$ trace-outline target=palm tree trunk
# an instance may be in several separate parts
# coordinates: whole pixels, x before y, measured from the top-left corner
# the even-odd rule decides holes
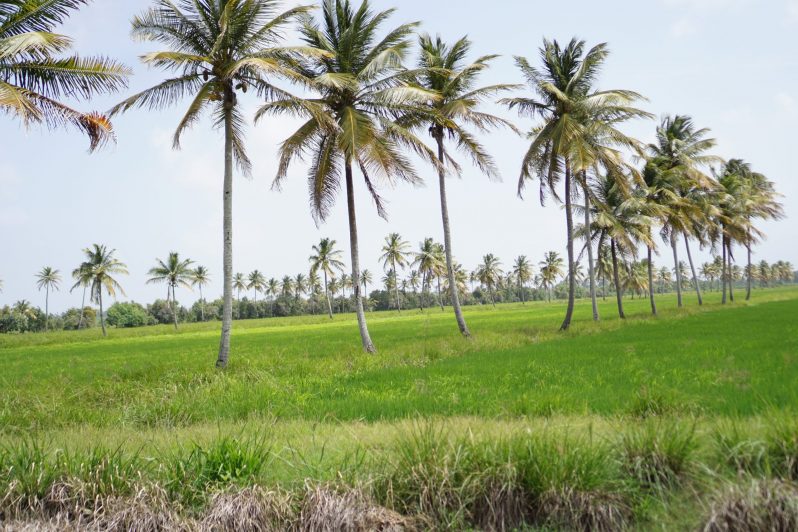
[[[648,257],[648,273],[649,295],[651,306],[652,313],[655,317],[657,314],[657,309],[655,299],[654,283],[653,270],[653,249],[649,246],[647,247]]]
[[[442,311],[444,311],[445,310],[444,305],[442,298],[441,288],[440,277],[438,276],[436,277],[437,287],[437,292],[439,305]]]
[[[330,295],[328,287],[328,282],[327,273],[325,269],[323,273],[324,275],[324,282],[325,294],[327,302],[329,318],[333,319],[332,303],[331,302]]]
[[[523,286],[519,278],[518,282],[519,294],[522,304],[523,305],[525,305],[525,301],[524,294]]]
[[[348,212],[350,235],[350,247],[352,266],[352,281],[354,292],[357,317],[363,348],[367,353],[376,353],[376,349],[370,337],[366,321],[362,300],[360,296],[360,278],[359,255],[357,226],[355,206],[354,187],[351,160],[347,159],[345,163],[346,183]]]
[[[733,256],[732,247],[732,243],[731,238],[727,238],[727,249],[728,247],[727,256],[728,264],[729,284],[729,299],[732,303],[735,301],[734,296],[734,281],[732,264]]]
[[[749,301],[751,299],[752,287],[752,253],[750,241],[750,235],[746,246],[747,248],[747,280],[746,297],[746,301]]]
[[[599,321],[599,313],[597,303],[596,286],[594,262],[593,250],[590,235],[590,211],[589,190],[587,184],[586,172],[583,172],[583,187],[585,198],[585,218],[586,244],[588,252],[588,265],[590,288],[593,316],[594,321]]]
[[[235,96],[231,82],[227,82],[224,92],[225,101],[224,107],[225,144],[223,196],[223,302],[222,327],[219,352],[216,364],[216,368],[226,368],[229,359],[230,341],[232,326],[232,308],[233,246],[232,207],[233,183],[233,111],[235,104]]]
[[[178,323],[177,314],[176,301],[175,290],[174,286],[171,287],[172,299],[172,308],[174,324],[174,327],[177,332],[178,329]]]
[[[202,285],[199,285],[200,297],[200,302],[201,318],[202,322],[205,322],[204,305],[204,301],[202,291]]]
[[[677,297],[678,307],[683,307],[681,284],[682,284],[681,271],[679,264],[678,256],[676,234],[672,229],[671,234],[671,245],[673,252],[674,263],[675,265],[676,283]]]
[[[46,313],[45,328],[45,332],[49,331],[49,286],[50,285],[46,286]]]
[[[87,288],[84,284],[83,289],[83,291],[81,309],[78,326],[78,330],[81,330],[84,319],[85,307],[85,300],[86,290]]]
[[[727,257],[726,238],[724,235],[722,238],[722,271],[721,275],[722,293],[722,304],[727,304],[727,280],[728,276],[727,265]]]
[[[401,305],[399,289],[398,274],[396,267],[396,262],[394,257],[392,260],[395,288],[395,292],[397,308],[398,312],[401,313]]]
[[[696,292],[699,306],[703,306],[703,300],[699,281],[693,261],[689,244],[689,239],[687,234],[684,234],[685,243],[688,259],[690,265],[693,278],[694,285]]]
[[[102,294],[101,288],[100,288],[98,296],[99,307],[100,313],[101,325],[103,336],[106,337],[107,335],[105,324],[103,311]]]
[[[439,179],[441,210],[444,236],[444,247],[446,260],[450,297],[459,330],[463,336],[470,337],[471,335],[463,316],[456,284],[453,260],[450,225],[446,187],[445,173],[443,168],[445,156],[443,142],[443,131],[439,126],[436,136],[438,148],[438,158],[440,166],[439,171]]]
[[[621,319],[625,319],[625,314],[623,308],[623,294],[620,282],[618,270],[618,264],[616,246],[615,240],[611,238],[611,250],[613,265],[613,274],[616,291],[616,296],[618,308],[619,316]]]
[[[496,306],[495,298],[492,286],[491,284],[488,288],[489,289],[489,293],[491,297],[492,306],[495,308]]]
[[[420,309],[423,313],[424,308],[425,298],[428,290],[427,279],[427,274],[422,272],[422,278],[421,280],[422,284],[422,288],[421,292],[419,296],[419,301]]]
[[[566,160],[565,171],[565,201],[567,240],[568,268],[569,273],[568,288],[568,304],[565,318],[560,328],[561,332],[567,330],[570,326],[573,314],[575,302],[575,290],[576,286],[574,252],[573,229],[572,194],[571,171],[568,163]]]

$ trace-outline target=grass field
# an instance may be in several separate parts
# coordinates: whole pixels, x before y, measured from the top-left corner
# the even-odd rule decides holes
[[[375,356],[362,354],[353,315],[236,322],[230,370],[214,371],[219,324],[185,324],[177,334],[169,326],[113,331],[103,339],[97,330],[0,337],[0,502],[0,519],[23,515],[59,480],[94,478],[97,493],[131,494],[142,478],[166,487],[166,498],[190,513],[202,512],[212,491],[249,483],[301,491],[307,480],[359,487],[381,505],[424,519],[425,528],[500,528],[508,523],[533,527],[590,529],[588,516],[604,516],[601,524],[673,529],[696,526],[712,506],[712,493],[741,478],[758,489],[783,489],[759,484],[766,478],[798,479],[798,291],[790,287],[755,292],[753,300],[721,307],[718,294],[708,294],[703,308],[688,297],[684,309],[676,309],[673,295],[659,297],[660,317],[650,318],[647,300],[626,300],[628,321],[618,321],[611,300],[601,303],[602,322],[593,324],[587,302],[579,302],[573,331],[556,333],[565,306],[536,303],[465,309],[475,339],[460,339],[451,313],[437,310],[370,314],[370,329],[380,352]],[[487,491],[501,476],[504,525],[481,522]],[[115,463],[118,480],[98,480],[79,466],[93,456],[101,464]],[[50,472],[33,482],[22,473],[33,463]],[[444,500],[425,500],[419,494],[444,491],[455,490]],[[504,506],[515,492],[516,511]],[[514,464],[512,480],[501,465]],[[294,506],[316,499],[304,494]]]

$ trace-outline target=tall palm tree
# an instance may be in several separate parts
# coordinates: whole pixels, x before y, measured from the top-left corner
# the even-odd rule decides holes
[[[421,283],[421,279],[418,270],[411,270],[407,280],[408,285],[410,286],[413,291],[414,296],[417,296],[417,291]],[[424,311],[423,310],[423,303],[421,298],[419,296],[418,301],[420,310]]]
[[[266,281],[265,276],[259,270],[255,270],[249,274],[248,278],[247,289],[254,290],[254,301],[257,302],[258,293],[264,291],[266,287]]]
[[[714,185],[709,177],[702,172],[702,168],[719,161],[717,157],[707,154],[716,144],[715,139],[707,138],[708,129],[697,129],[689,116],[665,116],[657,130],[656,141],[648,146],[648,163],[644,173],[647,186],[652,189],[655,201],[664,207],[661,222],[663,240],[668,241],[673,251],[674,267],[679,263],[677,247],[679,237],[683,236],[688,247],[690,235],[701,236],[696,228],[705,227],[710,220],[706,207],[714,206],[698,200],[711,191]],[[682,283],[681,272],[677,269],[676,289],[678,306],[682,306]],[[697,293],[700,305],[702,300],[691,255],[688,248]]]
[[[540,52],[542,69],[533,68],[525,58],[516,57],[516,63],[539,98],[511,98],[503,100],[512,108],[518,108],[523,115],[540,116],[542,122],[530,132],[531,144],[523,162],[519,186],[520,194],[527,180],[538,176],[541,189],[541,201],[547,192],[560,200],[556,188],[562,177],[564,181],[562,196],[565,206],[568,261],[568,271],[572,273],[575,265],[574,243],[573,200],[576,185],[581,181],[586,189],[586,174],[598,166],[618,172],[624,165],[618,148],[638,148],[638,142],[622,133],[615,127],[626,119],[651,116],[631,105],[643,97],[633,92],[624,90],[595,90],[594,84],[608,53],[606,45],[600,44],[585,52],[585,42],[574,39],[563,49],[558,42],[545,40]],[[561,330],[570,328],[575,302],[576,278],[568,273],[568,304]],[[586,205],[590,195],[585,191]]]
[[[363,287],[363,297],[368,298],[368,285],[372,284],[373,280],[373,277],[371,273],[368,269],[364,269],[361,273],[361,283]]]
[[[281,284],[275,278],[271,278],[262,284],[262,289],[270,301],[270,311],[273,317],[274,311],[274,303],[276,298],[278,298],[281,292]],[[290,286],[289,291],[290,293]]]
[[[409,247],[410,244],[404,240],[398,233],[391,233],[386,237],[382,252],[380,259],[385,270],[393,270],[395,277],[398,273],[398,268],[404,269],[408,264],[408,257],[410,256]],[[399,295],[398,283],[394,283],[394,287],[397,309],[401,314],[401,303]]]
[[[293,278],[289,276],[284,276],[280,284],[280,295],[284,297],[290,297],[294,295],[294,287]]]
[[[311,81],[319,96],[309,99],[288,98],[263,106],[258,113],[295,113],[308,120],[281,145],[281,159],[275,186],[282,182],[292,161],[309,153],[313,154],[308,177],[313,215],[317,221],[324,221],[331,211],[343,179],[346,191],[352,274],[358,323],[363,347],[366,352],[376,352],[368,330],[360,292],[360,269],[355,197],[354,169],[359,168],[380,214],[386,215],[372,178],[380,177],[389,181],[398,180],[417,183],[419,178],[402,149],[406,147],[432,161],[435,155],[408,129],[396,120],[397,116],[423,111],[423,103],[436,95],[409,85],[402,62],[410,45],[409,39],[418,24],[407,24],[394,28],[381,38],[378,31],[394,10],[374,12],[366,0],[356,10],[349,0],[323,0],[321,21],[308,17],[302,23],[301,33],[307,45],[325,51],[327,56],[300,61],[298,71]]]
[[[91,285],[92,279],[91,264],[87,262],[84,262],[72,271],[72,277],[75,283],[70,289],[70,293],[79,287],[83,288],[82,293],[81,306],[81,310],[78,325],[78,330],[82,329],[82,327],[85,315],[85,302],[87,289]]]
[[[205,322],[205,313],[204,315],[205,301],[203,295],[203,287],[208,285],[210,281],[210,275],[208,270],[205,266],[198,265],[191,273],[191,282],[192,286],[197,286],[199,290],[200,298],[201,321]]]
[[[126,265],[114,257],[116,250],[108,250],[105,245],[94,244],[91,248],[84,249],[85,261],[87,268],[91,273],[90,300],[98,304],[103,337],[108,335],[105,327],[102,294],[104,288],[108,296],[115,297],[118,290],[122,295],[126,294],[114,276],[129,274]]]
[[[122,64],[104,57],[60,56],[72,48],[72,38],[54,32],[55,27],[63,22],[71,12],[88,3],[88,0],[0,0],[0,109],[17,118],[25,125],[43,123],[51,127],[71,126],[86,134],[92,151],[114,137],[110,121],[101,114],[80,112],[58,100],[62,98],[87,99],[99,94],[113,93],[127,86],[127,78],[132,72]]]
[[[510,85],[492,85],[481,87],[476,86],[480,74],[488,68],[495,55],[482,56],[469,64],[465,62],[472,46],[468,38],[462,38],[450,46],[443,42],[440,36],[434,39],[428,35],[421,35],[418,84],[439,97],[428,101],[429,112],[410,119],[428,130],[436,145],[439,188],[443,228],[446,272],[450,288],[456,286],[446,185],[446,167],[450,165],[456,174],[460,170],[452,155],[446,148],[446,139],[454,142],[463,154],[470,158],[474,165],[489,178],[497,178],[499,174],[494,161],[469,128],[485,135],[498,126],[514,127],[503,119],[479,110],[479,104],[499,93],[515,88]],[[463,317],[457,290],[451,289],[450,296],[458,327],[464,336],[469,337],[470,333]]]
[[[298,78],[286,64],[292,55],[313,52],[306,48],[280,46],[284,31],[297,16],[308,12],[309,7],[298,7],[279,13],[279,0],[207,0],[175,3],[171,0],[154,0],[154,6],[132,21],[133,35],[139,39],[163,44],[167,50],[145,54],[142,59],[144,63],[175,74],[158,85],[132,96],[112,109],[112,115],[137,106],[158,111],[190,95],[193,99],[175,132],[172,146],[179,149],[182,133],[197,122],[204,111],[212,111],[214,127],[224,130],[223,225],[223,296],[222,328],[217,368],[226,368],[229,359],[233,293],[232,220],[233,169],[234,161],[245,175],[250,172],[251,164],[244,147],[244,132],[245,120],[239,108],[237,94],[251,88],[260,97],[281,97],[284,93],[273,85],[273,77]]]
[[[519,293],[522,303],[525,304],[525,291],[526,287],[533,277],[533,272],[531,264],[525,255],[518,256],[514,263],[512,272],[518,284]]]
[[[433,279],[436,275],[436,272],[440,271],[441,263],[441,256],[435,242],[432,238],[427,238],[419,244],[419,250],[413,254],[414,258],[412,266],[416,268],[421,277],[421,287],[422,291],[421,298],[421,306],[423,311],[423,304],[424,296],[428,294]]]
[[[547,295],[548,300],[551,301],[552,297],[551,291],[557,279],[563,275],[563,264],[564,262],[557,252],[549,251],[544,255],[544,259],[539,265],[541,282]]]
[[[337,273],[343,272],[344,264],[341,258],[342,251],[335,249],[336,241],[328,238],[323,238],[318,245],[313,245],[313,250],[314,254],[310,256],[311,269],[311,273],[321,271],[323,275],[325,296],[327,300],[328,312],[331,320],[333,317],[332,306],[329,287],[329,279],[333,277]]]
[[[498,285],[502,277],[503,273],[499,259],[492,254],[488,254],[483,257],[483,261],[478,267],[476,272],[479,280],[488,290],[493,306],[496,306],[494,291],[496,286]]]
[[[49,294],[51,290],[58,291],[62,279],[59,270],[48,267],[44,267],[40,272],[36,274],[37,283],[37,287],[40,291],[44,289],[46,293],[45,316],[45,330],[49,330]]]
[[[295,299],[298,302],[303,294],[307,293],[308,289],[308,283],[307,279],[303,273],[299,273],[293,280],[294,291]]]
[[[171,307],[175,330],[178,329],[177,303],[175,291],[176,287],[181,286],[185,288],[191,289],[194,273],[191,267],[193,261],[189,259],[180,259],[179,253],[175,252],[170,252],[166,261],[160,259],[156,259],[156,266],[150,269],[148,273],[149,277],[147,284],[164,283],[167,285],[167,304],[171,303]]]
[[[236,273],[233,278],[232,285],[237,294],[238,308],[238,320],[241,316],[241,292],[247,290],[248,285],[245,277],[243,273]]]

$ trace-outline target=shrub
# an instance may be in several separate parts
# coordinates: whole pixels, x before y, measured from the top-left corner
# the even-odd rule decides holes
[[[141,327],[155,323],[151,316],[147,313],[146,309],[137,303],[131,302],[127,303],[117,302],[110,307],[107,312],[107,323],[112,326],[123,328]]]
[[[731,532],[790,531],[798,529],[798,490],[792,485],[779,481],[760,481],[752,481],[746,485],[737,485],[727,488],[716,495],[707,519],[702,527],[705,532]]]

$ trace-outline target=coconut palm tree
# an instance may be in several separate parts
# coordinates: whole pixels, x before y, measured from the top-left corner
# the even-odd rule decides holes
[[[294,287],[293,278],[289,276],[284,276],[280,283],[280,287],[279,291],[282,297],[290,297],[294,295]]]
[[[336,241],[328,238],[323,238],[318,245],[313,245],[313,250],[314,254],[310,256],[309,260],[311,264],[311,273],[321,271],[323,275],[325,296],[327,300],[328,311],[330,319],[333,319],[332,305],[329,287],[329,279],[333,277],[344,270],[344,264],[341,258],[342,251],[335,249]]]
[[[78,330],[82,329],[85,313],[85,302],[87,289],[91,285],[92,279],[91,265],[87,262],[83,262],[79,267],[74,269],[71,274],[75,284],[70,289],[70,293],[79,287],[83,288],[82,293],[81,306],[81,310],[78,325]]]
[[[386,238],[382,250],[381,261],[385,270],[392,270],[396,276],[399,267],[403,269],[408,265],[408,257],[411,255],[408,249],[410,244],[404,240],[398,233],[391,233]],[[401,303],[398,290],[398,283],[395,283],[395,293],[397,309],[401,314]]]
[[[265,295],[270,301],[270,312],[273,317],[274,311],[274,303],[276,298],[278,298],[281,292],[281,284],[274,278],[270,278],[269,280],[264,282],[262,286]]]
[[[368,298],[368,285],[372,284],[373,280],[373,277],[371,273],[368,269],[361,270],[361,281],[363,288],[363,297]]]
[[[241,292],[247,290],[248,284],[246,279],[243,273],[236,273],[233,278],[232,285],[237,294],[238,310],[238,320],[241,316]]]
[[[528,259],[524,254],[515,259],[512,272],[518,285],[519,295],[523,304],[525,304],[525,289],[534,276],[532,267]]]
[[[201,321],[205,322],[205,316],[204,312],[205,302],[202,291],[203,287],[208,285],[210,281],[210,277],[208,269],[204,266],[198,265],[191,273],[191,284],[198,287],[200,296]]]
[[[84,249],[86,271],[91,273],[90,300],[98,304],[103,337],[108,335],[105,327],[102,294],[104,288],[109,297],[116,297],[117,290],[124,296],[124,291],[115,277],[119,275],[128,275],[127,266],[114,257],[116,250],[109,250],[103,245],[94,244],[91,248]]]
[[[370,353],[377,352],[369,334],[360,293],[360,265],[355,200],[354,170],[359,168],[380,215],[385,216],[382,200],[377,193],[373,179],[379,178],[417,183],[420,179],[402,149],[409,149],[429,160],[436,159],[433,152],[396,118],[425,110],[423,104],[437,96],[408,83],[408,75],[402,64],[417,24],[407,24],[394,28],[381,38],[378,32],[394,10],[374,12],[366,0],[356,10],[349,0],[323,0],[321,21],[306,17],[300,29],[306,45],[325,51],[328,56],[299,61],[298,72],[311,81],[319,96],[311,99],[287,98],[262,106],[257,117],[270,113],[292,113],[302,116],[307,121],[281,145],[281,159],[275,186],[285,179],[290,162],[312,153],[308,178],[313,216],[318,221],[324,221],[330,213],[343,180],[347,198],[352,276],[359,329],[364,350]]]
[[[421,281],[420,275],[417,270],[411,270],[407,280],[408,285],[409,285],[413,292],[414,296],[417,296],[417,291],[420,285]],[[423,311],[423,303],[420,297],[418,297],[419,308]]]
[[[502,92],[516,87],[509,85],[493,85],[477,87],[478,76],[488,68],[495,55],[482,56],[470,64],[465,61],[471,49],[471,42],[465,37],[450,45],[444,43],[440,37],[434,39],[428,35],[422,35],[419,40],[420,49],[418,84],[439,97],[428,100],[428,112],[408,118],[414,125],[428,130],[436,145],[439,189],[443,227],[446,271],[450,287],[456,287],[446,186],[446,167],[450,166],[455,174],[459,172],[459,167],[452,154],[446,148],[446,139],[454,142],[462,153],[469,158],[480,171],[490,178],[498,178],[498,171],[494,161],[470,129],[485,135],[498,126],[514,127],[503,119],[479,110],[480,104]],[[463,317],[457,292],[451,291],[450,297],[458,326],[462,334],[467,337],[471,334]]]
[[[551,291],[557,279],[563,275],[563,266],[564,262],[557,252],[551,251],[544,254],[544,260],[539,263],[541,283],[547,295],[548,300],[551,301],[552,297]]]
[[[432,238],[427,238],[419,244],[419,250],[413,254],[414,258],[412,267],[416,268],[421,277],[421,286],[422,290],[421,299],[421,307],[423,311],[423,304],[424,296],[428,294],[433,279],[440,270],[441,264],[441,257],[440,250]]]
[[[110,121],[102,114],[80,112],[61,102],[60,98],[88,99],[96,95],[113,93],[127,86],[127,78],[132,72],[122,64],[104,57],[61,56],[70,50],[73,42],[71,38],[54,32],[56,26],[63,23],[70,13],[88,3],[88,0],[0,0],[0,109],[19,119],[24,126],[43,123],[50,127],[73,127],[89,136],[91,151],[113,138],[113,131]]]
[[[44,267],[40,272],[36,274],[36,285],[40,292],[43,288],[46,293],[45,316],[45,330],[49,330],[49,294],[51,290],[58,291],[62,279],[59,270],[48,267]]]
[[[565,204],[568,260],[568,271],[572,272],[575,264],[574,243],[573,200],[576,185],[581,181],[586,188],[586,173],[600,166],[620,174],[624,165],[618,147],[638,148],[638,142],[617,130],[616,125],[631,118],[651,116],[631,105],[643,98],[634,92],[623,90],[594,90],[594,84],[608,53],[606,45],[600,44],[585,52],[585,42],[574,39],[565,47],[561,47],[558,42],[545,40],[540,52],[543,69],[534,68],[525,58],[517,57],[516,63],[533,89],[537,92],[538,98],[509,98],[502,101],[522,114],[540,117],[542,122],[530,132],[531,145],[523,160],[519,186],[520,195],[527,180],[539,177],[542,201],[547,193],[559,200],[561,196]],[[568,274],[568,306],[561,330],[569,329],[574,309],[576,281],[575,276]],[[565,180],[562,196],[555,190],[561,179]]]
[[[264,291],[266,287],[266,281],[265,277],[261,271],[255,270],[248,275],[247,289],[254,290],[254,301],[257,302],[258,293]]]
[[[297,55],[315,53],[311,48],[281,46],[283,34],[296,17],[308,12],[310,8],[300,6],[279,13],[279,0],[207,0],[175,3],[171,0],[154,0],[154,6],[132,21],[134,38],[164,44],[165,50],[146,54],[141,58],[144,63],[164,70],[175,75],[155,86],[130,97],[112,109],[112,114],[138,107],[159,111],[190,95],[193,99],[174,134],[173,147],[178,150],[183,132],[198,122],[205,111],[212,112],[214,127],[224,130],[223,223],[223,296],[222,330],[216,367],[225,368],[229,359],[233,293],[232,220],[233,169],[235,162],[244,174],[250,174],[251,164],[244,147],[244,127],[246,122],[238,104],[238,94],[250,89],[261,98],[284,97],[285,93],[273,84],[275,76],[297,80],[297,75],[287,65]]]
[[[150,277],[147,282],[148,284],[163,283],[167,284],[167,303],[171,303],[175,330],[178,329],[177,305],[175,291],[176,287],[180,286],[191,289],[193,279],[192,260],[188,259],[181,260],[177,252],[170,252],[166,261],[160,259],[156,259],[156,266],[150,269],[148,273]]]
[[[293,279],[294,292],[295,300],[298,302],[303,294],[307,293],[308,289],[308,282],[304,274],[300,273]]]
[[[488,254],[483,257],[483,261],[477,268],[476,273],[479,280],[488,290],[494,308],[496,304],[494,293],[495,288],[499,283],[502,277],[503,273],[499,259],[492,254]]]

